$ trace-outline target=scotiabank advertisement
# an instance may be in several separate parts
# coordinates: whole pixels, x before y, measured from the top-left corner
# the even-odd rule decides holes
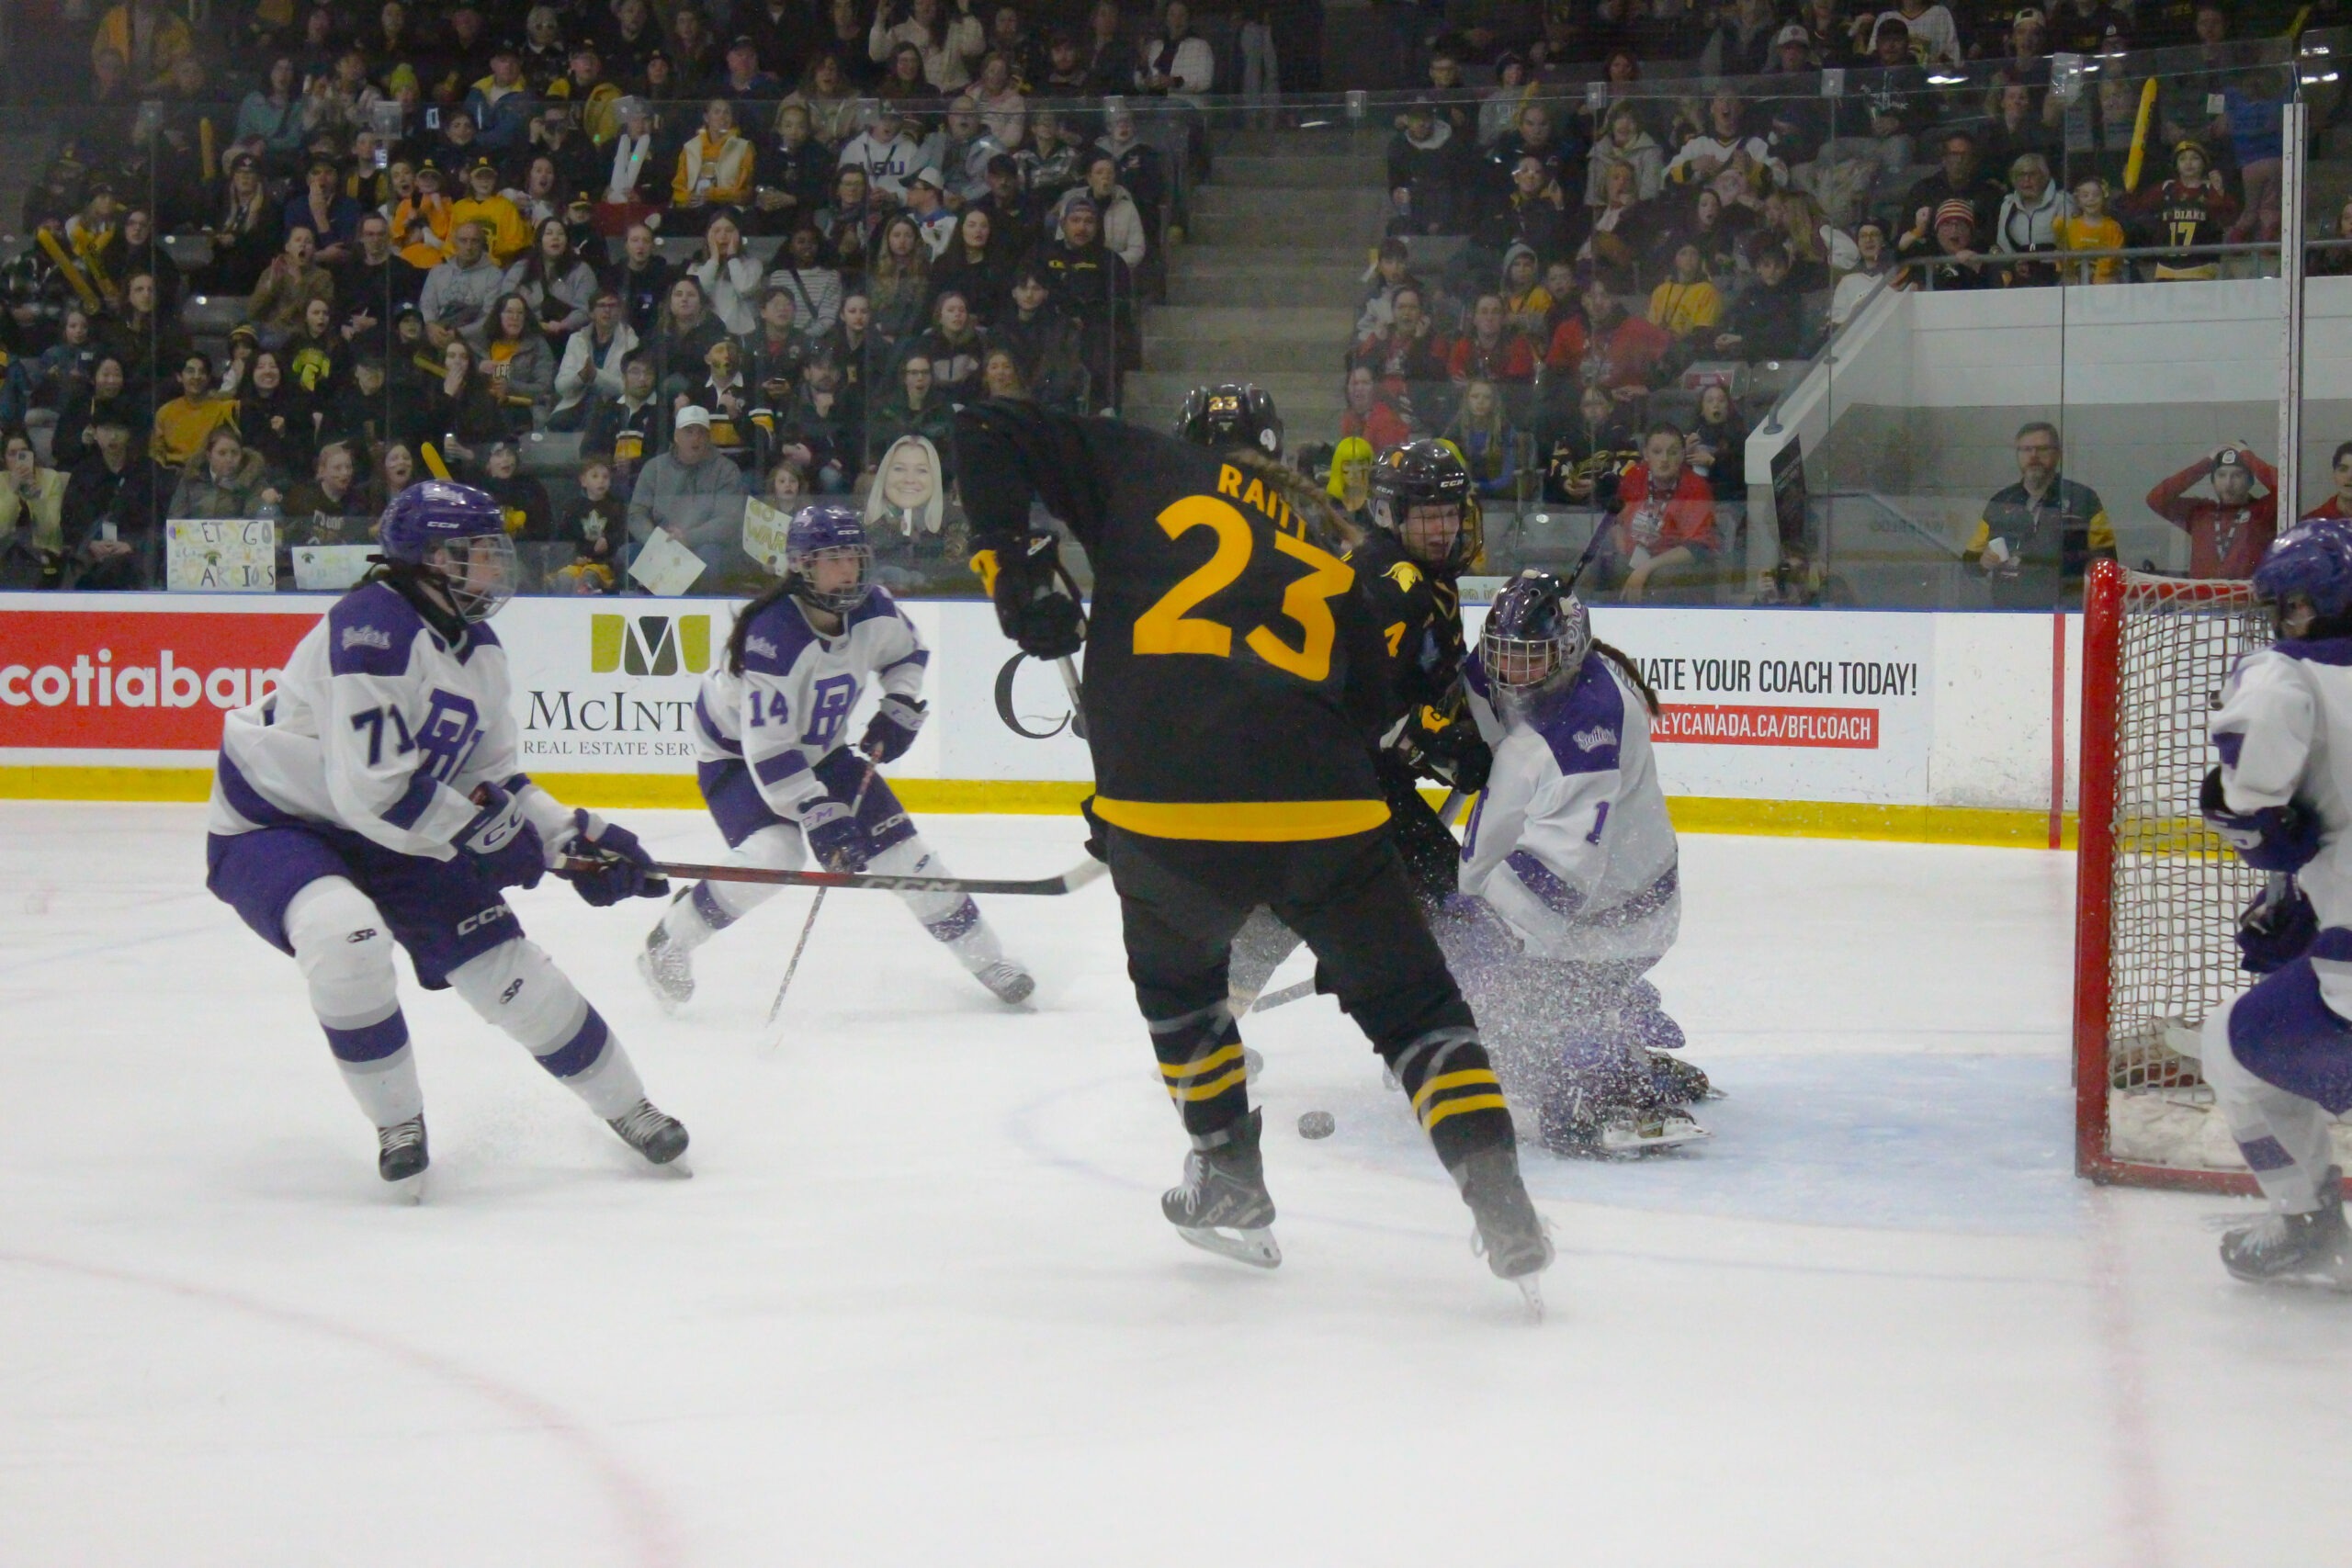
[[[1661,780],[1671,795],[1898,804],[1925,803],[1934,725],[1933,616],[1925,614],[1608,608],[1595,612],[1596,633],[1634,660],[1665,705],[1656,731]],[[0,765],[206,767],[225,711],[267,694],[293,646],[333,601],[326,596],[76,595],[0,593]],[[703,675],[722,660],[736,605],[708,599],[534,599],[514,600],[495,623],[510,659],[526,765],[540,773],[689,774],[694,765],[693,701]],[[1092,770],[1057,671],[1017,655],[983,603],[916,601],[905,608],[932,653],[927,689],[932,720],[896,772],[908,778],[1005,781],[1085,781]],[[1482,611],[1466,615],[1474,637]]]

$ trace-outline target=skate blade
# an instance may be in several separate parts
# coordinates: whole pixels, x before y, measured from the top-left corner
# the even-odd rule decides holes
[[[650,1174],[665,1179],[677,1180],[692,1179],[694,1173],[687,1155],[682,1154],[675,1158],[664,1164],[645,1163]]]
[[[1529,1275],[1512,1281],[1520,1291],[1531,1323],[1541,1324],[1545,1319],[1545,1306],[1538,1275]]]
[[[424,1201],[430,1167],[407,1177],[387,1184],[389,1201],[396,1207],[419,1207]]]
[[[1272,1269],[1279,1266],[1283,1258],[1270,1227],[1222,1230],[1210,1227],[1177,1226],[1180,1235],[1193,1246],[1257,1269]]]
[[[634,963],[641,981],[664,1017],[675,1017],[683,1008],[684,1003],[671,995],[655,978],[650,960],[641,951]]]
[[[1636,1158],[1646,1155],[1704,1142],[1712,1138],[1712,1133],[1693,1122],[1678,1122],[1646,1130],[1627,1131],[1617,1129],[1605,1131],[1597,1146],[1597,1152],[1605,1158]]]

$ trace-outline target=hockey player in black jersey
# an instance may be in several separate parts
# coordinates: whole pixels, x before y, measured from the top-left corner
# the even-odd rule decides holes
[[[1261,1152],[1261,1114],[1250,1107],[1241,1041],[1227,998],[1227,945],[1252,908],[1263,904],[1310,944],[1323,981],[1387,1063],[1471,1210],[1492,1271],[1528,1289],[1554,1252],[1521,1180],[1510,1111],[1468,1009],[1419,913],[1392,840],[1372,747],[1388,716],[1386,654],[1343,554],[1352,531],[1326,498],[1268,457],[1280,434],[1255,426],[1246,389],[1218,389],[1207,411],[1234,432],[1234,446],[1221,454],[1127,423],[1053,414],[1026,402],[989,400],[957,413],[957,467],[982,575],[1005,631],[1030,655],[1051,660],[1089,649],[1081,695],[1099,791],[1091,809],[1120,898],[1129,968],[1165,1082],[1192,1141],[1184,1184],[1163,1196],[1163,1213],[1190,1242],[1264,1268],[1279,1263]],[[1061,521],[1091,559],[1096,585],[1091,614],[1076,600],[1053,533],[1030,527],[1033,499]]]

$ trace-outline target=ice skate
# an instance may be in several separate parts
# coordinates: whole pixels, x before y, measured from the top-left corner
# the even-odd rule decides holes
[[[1713,1135],[1679,1105],[1613,1102],[1590,1095],[1572,1092],[1546,1098],[1538,1111],[1540,1138],[1548,1151],[1565,1157],[1606,1159],[1629,1158],[1667,1151],[1706,1140]]]
[[[665,1168],[670,1174],[686,1178],[692,1172],[682,1157],[689,1143],[688,1134],[681,1122],[654,1107],[650,1100],[642,1100],[621,1116],[610,1119],[607,1123],[620,1138],[653,1166]]]
[[[1515,1150],[1498,1147],[1477,1150],[1451,1171],[1476,1223],[1473,1249],[1485,1257],[1495,1276],[1518,1284],[1532,1315],[1540,1321],[1544,1310],[1537,1277],[1553,1262],[1555,1255],[1545,1223],[1533,1208],[1520,1174]]]
[[[1714,1088],[1705,1071],[1674,1053],[1647,1050],[1645,1054],[1651,1070],[1653,1081],[1661,1098],[1670,1104],[1687,1106],[1723,1097],[1720,1090]]]
[[[1035,988],[1034,977],[1018,963],[1010,959],[1000,958],[972,972],[977,979],[1002,1002],[1008,1005],[1017,1005],[1030,998]]]
[[[1271,1230],[1276,1209],[1263,1181],[1261,1142],[1262,1113],[1254,1109],[1230,1129],[1226,1141],[1207,1149],[1195,1148],[1187,1155],[1184,1184],[1163,1194],[1163,1213],[1187,1243],[1256,1268],[1272,1269],[1281,1264],[1281,1253]]]
[[[390,1184],[397,1200],[413,1203],[421,1201],[429,1157],[424,1118],[421,1113],[379,1131],[379,1167],[380,1179]]]
[[[673,1014],[690,1002],[695,987],[690,952],[671,939],[665,924],[657,924],[648,935],[636,961],[638,971],[665,1014]]]
[[[2234,1278],[2251,1282],[2294,1281],[2318,1283],[2340,1290],[2352,1290],[2352,1230],[2347,1229],[2342,1201],[2340,1170],[2332,1167],[2323,1189],[2323,1207],[2305,1213],[2268,1215],[2255,1224],[2228,1231],[2219,1247],[2223,1265]]]

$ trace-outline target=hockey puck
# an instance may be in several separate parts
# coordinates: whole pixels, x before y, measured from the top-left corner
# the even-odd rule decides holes
[[[1335,1118],[1329,1111],[1314,1111],[1304,1113],[1298,1118],[1297,1126],[1300,1135],[1306,1139],[1316,1140],[1330,1136],[1336,1130]]]

